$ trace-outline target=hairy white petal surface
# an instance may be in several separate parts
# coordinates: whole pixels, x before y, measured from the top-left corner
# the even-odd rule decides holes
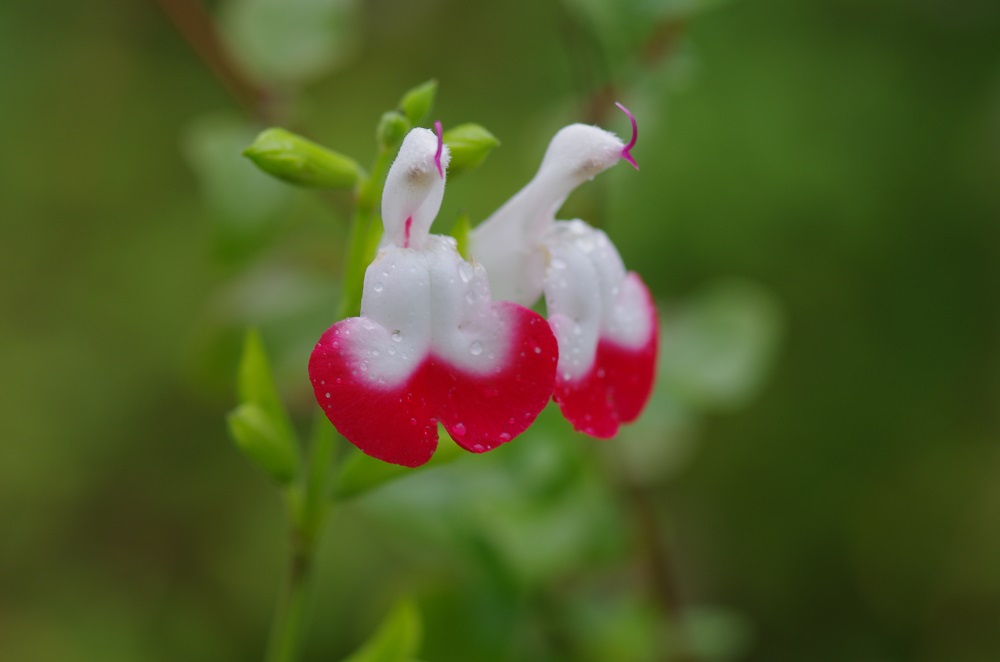
[[[543,239],[551,256],[544,282],[544,289],[549,318],[560,349],[557,373],[561,379],[572,380],[586,375],[593,365],[599,341],[606,340],[626,348],[640,348],[647,343],[653,330],[647,310],[647,303],[641,284],[629,278],[618,252],[605,233],[579,220],[555,222]]]
[[[430,227],[440,208],[445,186],[445,177],[438,172],[435,157],[438,146],[438,138],[431,130],[416,127],[410,131],[404,139],[398,154],[387,175],[382,200],[382,214],[385,231],[385,243],[403,247],[422,248],[428,235]],[[442,172],[446,171],[451,156],[447,146],[443,146],[441,157]]]
[[[598,127],[580,124],[574,124],[561,129],[551,140],[539,169],[534,178],[520,191],[471,233],[470,242],[472,255],[487,268],[495,297],[527,305],[533,304],[541,294],[548,257],[542,243],[542,238],[551,227],[556,213],[572,190],[618,162],[622,157],[623,143],[613,134]]]

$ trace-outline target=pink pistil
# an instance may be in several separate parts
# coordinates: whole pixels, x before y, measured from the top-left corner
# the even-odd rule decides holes
[[[442,125],[440,121],[435,121],[434,126],[438,141],[435,157],[435,164],[440,177],[444,178],[443,169],[441,163],[441,159],[443,148],[443,140]]]
[[[630,120],[632,127],[632,135],[631,140],[623,149],[621,153],[621,157],[632,165],[638,171],[639,167],[630,152],[636,143],[638,134],[637,127],[637,123],[633,114],[622,104],[615,101],[615,105],[625,113]]]
[[[406,218],[404,229],[404,248],[409,248],[411,234],[412,220],[412,216]]]

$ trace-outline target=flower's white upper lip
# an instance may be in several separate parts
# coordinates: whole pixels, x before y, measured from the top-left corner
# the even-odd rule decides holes
[[[429,233],[430,227],[440,208],[444,193],[447,167],[450,161],[450,152],[434,132],[423,128],[415,128],[407,134],[387,175],[382,200],[382,215],[385,232],[385,243],[410,248],[422,248]]]

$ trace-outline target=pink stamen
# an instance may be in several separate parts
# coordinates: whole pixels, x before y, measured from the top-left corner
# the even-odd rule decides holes
[[[627,109],[623,104],[615,101],[615,105],[625,113],[630,120],[632,127],[632,135],[631,140],[623,149],[621,153],[621,157],[628,162],[638,171],[639,167],[630,152],[636,143],[638,134],[637,127],[637,123],[632,112]]]
[[[412,216],[406,218],[404,229],[404,248],[409,248],[411,234],[412,220]]]
[[[441,163],[441,159],[443,148],[443,140],[442,125],[440,121],[435,121],[434,126],[438,141],[435,157],[435,164],[440,177],[444,178],[443,169]]]

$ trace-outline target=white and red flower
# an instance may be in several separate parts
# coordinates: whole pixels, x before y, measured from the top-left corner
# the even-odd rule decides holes
[[[360,316],[339,321],[322,334],[311,356],[308,369],[317,401],[337,430],[362,451],[384,461],[414,467],[429,461],[437,445],[439,421],[460,446],[474,453],[482,453],[512,439],[530,426],[553,393],[558,348],[550,325],[536,313],[509,301],[493,301],[485,267],[461,259],[454,239],[428,233],[442,201],[449,155],[437,124],[437,135],[426,129],[413,129],[406,137],[387,176],[382,203],[385,237],[378,255],[366,271]]]
[[[653,386],[658,339],[658,319],[650,293],[638,274],[626,272],[621,257],[605,233],[579,220],[555,221],[555,214],[571,192],[578,186],[623,159],[638,168],[630,153],[638,132],[632,114],[619,105],[632,121],[633,135],[629,144],[622,143],[615,135],[594,126],[575,124],[561,129],[550,142],[537,174],[527,185],[471,233],[471,256],[485,266],[494,296],[532,306],[544,292],[549,320],[558,342],[559,353],[554,399],[575,429],[599,438],[613,438],[621,424],[634,420],[646,404]]]

